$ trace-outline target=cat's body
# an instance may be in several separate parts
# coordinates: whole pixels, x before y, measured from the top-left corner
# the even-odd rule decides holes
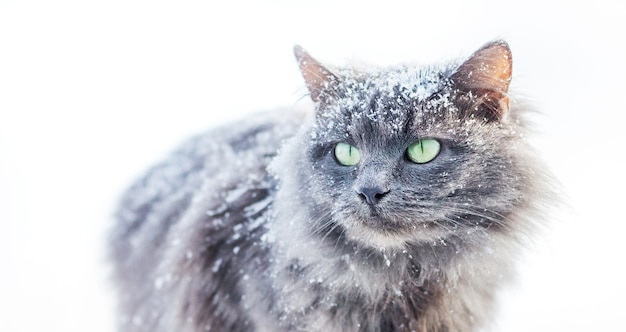
[[[193,139],[134,186],[125,195],[113,236],[116,276],[121,285],[121,331],[473,331],[490,322],[498,286],[509,279],[519,239],[532,225],[531,220],[543,181],[524,142],[523,109],[509,108],[510,53],[505,43],[488,44],[463,64],[420,69],[403,67],[366,72],[351,69],[330,71],[299,49],[295,50],[307,85],[316,104],[316,112],[283,111],[260,115]],[[431,161],[415,162],[406,147],[434,138],[441,147]],[[337,145],[344,142],[359,152],[355,164],[343,162]]]

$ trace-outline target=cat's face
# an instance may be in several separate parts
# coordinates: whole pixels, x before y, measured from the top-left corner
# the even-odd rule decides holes
[[[308,133],[308,143],[299,166],[298,179],[304,186],[301,193],[307,203],[314,226],[313,231],[323,236],[332,234],[375,247],[402,247],[406,244],[439,241],[452,236],[461,237],[472,232],[505,228],[509,212],[523,199],[523,173],[519,169],[514,151],[518,149],[519,138],[513,128],[504,119],[508,110],[506,91],[510,77],[510,62],[498,62],[502,56],[511,57],[505,44],[497,43],[482,49],[460,67],[415,69],[397,68],[368,73],[344,71],[332,73],[324,67],[306,68],[310,72],[316,70],[315,77],[327,77],[322,83],[306,80],[318,107],[314,124]],[[484,82],[477,82],[470,88],[465,76],[475,75],[480,81],[480,73],[467,74],[464,69],[498,65],[509,67],[496,69],[496,73],[506,70],[509,76],[486,87]],[[496,59],[485,59],[485,51]],[[306,58],[310,65],[313,59]]]

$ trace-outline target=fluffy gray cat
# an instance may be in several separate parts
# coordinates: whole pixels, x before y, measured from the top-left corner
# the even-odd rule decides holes
[[[120,331],[475,331],[488,327],[493,318],[497,289],[510,278],[521,240],[538,224],[538,210],[546,180],[525,138],[527,109],[508,96],[513,61],[507,43],[498,41],[485,45],[464,61],[432,66],[400,66],[385,68],[326,68],[297,46],[294,51],[316,109],[306,112],[284,111],[262,114],[194,138],[132,186],[123,198],[111,243],[120,298]]]

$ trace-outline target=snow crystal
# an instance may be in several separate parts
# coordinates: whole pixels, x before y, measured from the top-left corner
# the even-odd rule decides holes
[[[154,281],[154,288],[158,290],[162,288],[165,282],[164,278],[160,277],[156,277]]]
[[[218,272],[220,268],[222,263],[222,259],[220,258],[218,258],[214,263],[212,268],[212,272],[214,273]]]
[[[242,230],[243,226],[242,224],[237,224],[232,227],[233,234],[231,237],[232,240],[236,240],[240,238],[241,238],[242,235],[240,231]]]
[[[257,228],[266,221],[266,218],[262,216],[256,218],[247,225],[249,230],[253,230]],[[268,204],[271,203],[271,200],[273,199],[269,199],[270,202],[268,202]]]
[[[143,318],[142,320],[141,316],[135,315],[134,317],[133,315],[132,321],[133,325],[137,326],[141,326],[143,323]]]
[[[227,210],[228,208],[229,207],[225,204],[222,204],[217,207],[206,211],[206,214],[211,217],[221,214]]]
[[[244,194],[248,191],[248,188],[244,187],[240,188],[236,188],[226,193],[225,197],[225,201],[228,203],[232,203],[236,201],[238,199]]]
[[[388,267],[390,267],[391,263],[390,259],[389,259],[385,253],[383,253],[383,257],[385,260],[385,265]]]
[[[172,280],[172,275],[170,274],[166,274],[168,275],[161,276],[157,276],[154,280],[154,288],[157,290],[162,289],[166,284]]]
[[[273,198],[273,197],[269,196],[264,199],[246,207],[244,211],[247,217],[250,217],[255,215],[264,209],[272,202]]]

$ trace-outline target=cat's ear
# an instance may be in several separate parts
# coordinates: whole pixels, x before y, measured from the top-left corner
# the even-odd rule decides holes
[[[336,96],[337,92],[337,86],[339,82],[338,76],[333,73],[319,62],[309,55],[303,48],[298,45],[294,45],[294,53],[298,63],[301,72],[312,99],[316,102],[320,102],[329,97]]]
[[[485,45],[477,51],[467,60],[461,65],[451,77],[454,87],[460,90],[469,93],[476,99],[476,103],[473,107],[476,111],[480,111],[485,118],[493,120],[499,120],[509,111],[509,104],[508,91],[511,79],[512,71],[512,57],[510,49],[507,43],[503,41],[495,41]]]

